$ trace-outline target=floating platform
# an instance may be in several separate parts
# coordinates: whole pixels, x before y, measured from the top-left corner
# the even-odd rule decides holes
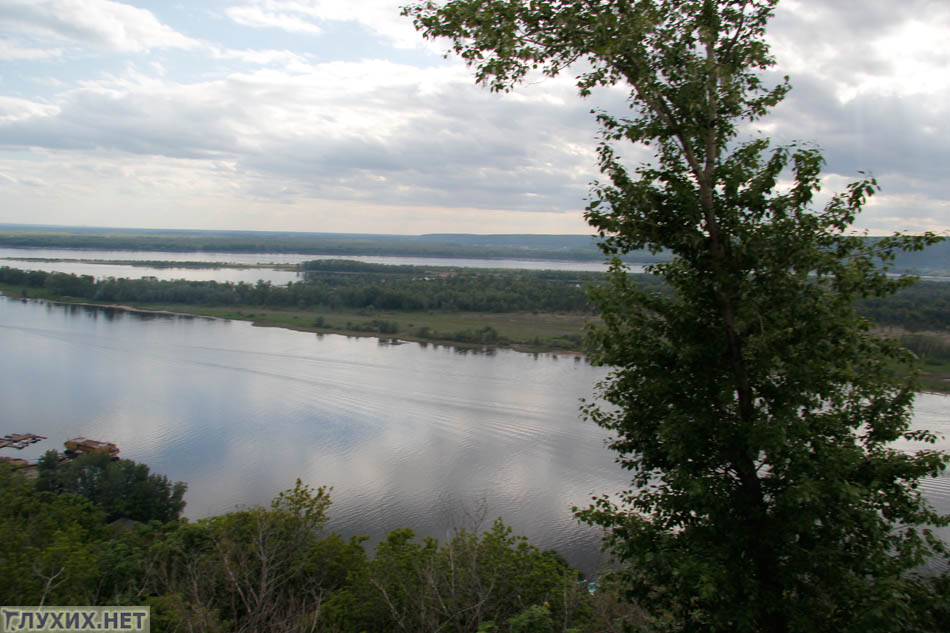
[[[67,453],[93,454],[98,453],[105,453],[116,459],[120,449],[113,443],[88,439],[84,437],[77,437],[64,442]]]
[[[19,450],[25,448],[30,445],[46,439],[47,437],[29,433],[27,434],[8,434],[0,438],[0,448],[14,448]]]

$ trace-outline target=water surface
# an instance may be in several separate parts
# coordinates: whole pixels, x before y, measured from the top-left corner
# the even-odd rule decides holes
[[[472,515],[489,522],[498,515],[540,547],[560,549],[574,563],[591,569],[598,560],[597,534],[573,521],[571,505],[586,505],[592,495],[620,491],[629,480],[603,445],[605,432],[578,417],[578,398],[588,397],[605,371],[574,357],[524,354],[506,350],[466,354],[452,348],[254,327],[248,323],[47,304],[0,297],[0,401],[4,405],[0,433],[33,432],[50,438],[23,451],[4,450],[2,454],[34,459],[77,434],[119,444],[122,454],[188,485],[186,515],[195,518],[226,512],[240,505],[266,504],[278,491],[292,487],[298,476],[307,484],[333,486],[332,528],[348,534],[368,534],[375,540],[396,527],[409,527],[421,534],[443,537],[453,527],[473,525]],[[924,394],[918,397],[914,423],[943,434],[937,447],[950,450],[950,397]],[[950,477],[923,483],[924,492],[942,512],[950,512]]]
[[[603,445],[604,431],[578,418],[578,398],[587,396],[604,372],[575,357],[535,356],[502,350],[489,354],[463,353],[448,347],[382,343],[376,339],[311,334],[220,320],[150,315],[90,307],[54,305],[0,297],[0,400],[4,403],[3,432],[33,432],[50,438],[15,455],[32,458],[76,435],[118,443],[122,455],[189,484],[186,514],[195,518],[228,511],[240,504],[264,504],[298,477],[310,485],[333,485],[332,528],[377,537],[397,527],[410,527],[422,534],[444,536],[448,529],[468,523],[467,515],[499,516],[541,546],[559,548],[576,561],[596,559],[597,539],[573,520],[571,505],[585,505],[592,494],[617,489],[625,478]]]

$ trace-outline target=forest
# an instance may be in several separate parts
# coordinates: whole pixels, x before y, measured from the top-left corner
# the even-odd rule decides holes
[[[470,269],[445,269],[411,266],[388,266],[328,260],[304,263],[301,268],[307,275],[303,281],[280,285],[262,282],[255,284],[206,281],[162,281],[146,278],[95,279],[91,276],[27,271],[4,267],[0,273],[0,283],[46,289],[57,295],[106,302],[242,306],[354,308],[373,308],[382,310],[508,312],[516,311],[579,312],[590,313],[583,286],[592,280],[592,274],[555,271],[503,271],[483,272]]]
[[[621,632],[621,621],[636,621],[638,609],[622,601],[608,572],[589,579],[570,567],[556,551],[543,551],[517,536],[499,519],[486,526],[478,523],[455,526],[444,540],[417,537],[410,529],[395,529],[372,549],[363,537],[345,538],[324,529],[331,509],[331,491],[324,487],[312,488],[300,482],[277,495],[268,507],[251,507],[194,521],[181,518],[185,485],[149,472],[147,465],[90,454],[65,462],[52,450],[40,460],[35,481],[0,465],[0,603],[10,605],[149,605],[153,631],[313,631],[346,633],[363,631],[552,632]]]
[[[506,313],[510,312],[595,314],[586,291],[604,280],[602,274],[567,271],[489,270],[442,267],[385,265],[343,260],[312,260],[298,266],[305,275],[304,280],[285,284],[172,280],[166,281],[149,278],[95,278],[91,276],[0,267],[0,284],[23,290],[35,289],[47,292],[46,298],[59,297],[99,302],[142,305],[246,306],[337,310],[341,308],[411,312],[461,312]],[[866,298],[857,304],[858,312],[881,327],[899,328],[912,332],[924,331],[943,332],[950,330],[950,282],[920,281],[891,296]],[[631,277],[637,284],[655,286],[661,283],[654,276],[634,273]]]

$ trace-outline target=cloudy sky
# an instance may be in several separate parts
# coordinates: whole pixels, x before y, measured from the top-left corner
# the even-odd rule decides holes
[[[399,0],[0,0],[0,222],[130,227],[243,229],[386,233],[466,232],[481,233],[587,233],[582,214],[588,184],[594,177],[595,127],[588,113],[592,107],[618,107],[624,95],[606,89],[581,102],[568,77],[534,81],[505,96],[474,85],[470,71],[455,59],[443,59],[444,42],[425,42],[399,14]],[[790,74],[794,91],[769,119],[756,126],[780,142],[813,141],[821,146],[828,161],[826,191],[839,190],[861,170],[872,171],[883,187],[859,224],[873,232],[949,230],[950,218],[950,3],[945,0],[784,0],[769,32],[782,74]]]

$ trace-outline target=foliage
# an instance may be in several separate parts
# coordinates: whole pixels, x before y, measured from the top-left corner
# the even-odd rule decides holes
[[[4,468],[0,470],[0,598],[7,604],[150,605],[154,630],[217,633],[247,631],[314,631],[339,633],[366,631],[457,631],[461,633],[525,631],[620,632],[620,616],[628,613],[611,584],[598,584],[594,594],[558,553],[540,551],[499,521],[483,534],[461,529],[443,544],[432,538],[417,540],[410,529],[397,529],[378,545],[375,556],[368,558],[361,539],[324,533],[330,501],[328,488],[310,488],[298,480],[294,488],[280,493],[268,507],[252,507],[200,520],[107,525],[101,507],[74,493],[38,491],[33,482]]]
[[[346,589],[331,598],[327,605],[328,620],[340,631],[390,630],[395,631],[439,631],[448,630],[473,633],[499,623],[506,623],[532,606],[552,605],[544,608],[549,623],[553,612],[564,621],[572,620],[581,598],[577,592],[565,590],[576,585],[576,575],[556,556],[541,552],[523,539],[511,536],[511,529],[499,521],[481,535],[462,529],[442,545],[432,537],[417,541],[411,529],[394,530],[377,546],[376,555]],[[507,623],[500,630],[509,631]]]
[[[554,629],[550,611],[547,606],[541,605],[532,605],[520,613],[508,619],[511,633],[553,633]]]
[[[936,281],[919,281],[914,285],[900,290],[893,295],[880,297],[869,297],[858,302],[856,307],[859,314],[872,320],[880,326],[898,327],[911,331],[930,331],[945,332],[950,331],[950,284]]]
[[[870,240],[846,234],[866,199],[878,189],[873,177],[858,181],[820,210],[812,208],[823,160],[817,149],[801,146],[771,148],[766,138],[739,139],[743,121],[756,121],[784,97],[788,84],[766,87],[758,73],[773,63],[763,34],[775,0],[629,0],[561,2],[455,0],[441,6],[428,2],[406,8],[427,37],[448,36],[455,52],[475,67],[476,77],[496,90],[509,90],[536,68],[552,76],[582,60],[576,82],[582,96],[605,84],[629,88],[630,118],[600,112],[599,167],[610,182],[594,184],[587,216],[610,256],[642,248],[670,253],[674,259],[651,267],[669,291],[650,291],[634,285],[616,257],[609,285],[593,294],[604,324],[591,335],[595,360],[615,369],[600,390],[605,405],[588,405],[586,415],[614,433],[619,463],[632,472],[634,488],[613,499],[604,496],[580,516],[607,529],[609,546],[627,566],[625,577],[628,594],[652,613],[655,628],[697,631],[850,631],[927,629],[936,603],[931,584],[910,572],[928,556],[947,552],[921,525],[947,525],[922,499],[916,482],[944,471],[947,457],[929,450],[902,454],[889,445],[896,439],[933,440],[926,432],[908,430],[914,387],[910,371],[893,371],[911,360],[896,342],[873,336],[868,322],[854,314],[855,300],[891,295],[911,282],[884,274],[898,251],[918,251],[938,240],[929,234]],[[655,160],[630,171],[618,149],[625,141],[651,146]]]
[[[95,552],[97,544],[104,536],[102,510],[78,495],[39,492],[23,477],[12,473],[4,465],[0,465],[0,556],[0,603],[5,604],[31,604],[38,605],[87,604],[93,597],[91,588],[97,575]]]
[[[359,538],[345,541],[336,535],[324,536],[323,531],[330,502],[328,488],[311,489],[298,480],[294,488],[280,493],[268,508],[258,507],[244,509],[192,523],[183,522],[163,534],[150,546],[148,586],[161,597],[162,616],[181,625],[208,631],[221,627],[231,631],[308,631],[316,629],[321,617],[322,603],[330,593],[344,584],[349,574],[364,565],[365,555]]]
[[[178,519],[185,505],[184,496],[187,486],[182,482],[171,483],[165,475],[151,474],[147,465],[136,463],[130,460],[114,460],[107,454],[90,454],[62,463],[56,451],[48,451],[39,462],[36,486],[40,490],[75,493],[101,505],[107,513],[107,520],[128,519],[145,522],[154,520],[165,522]]]

